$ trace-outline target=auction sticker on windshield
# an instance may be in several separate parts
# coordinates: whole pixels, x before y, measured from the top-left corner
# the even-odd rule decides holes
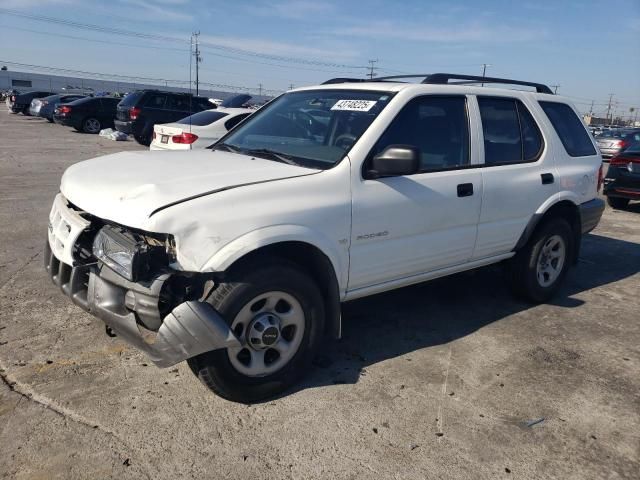
[[[368,112],[378,101],[362,100],[352,100],[344,99],[342,100],[338,100],[331,108],[331,110],[352,111],[357,111]]]

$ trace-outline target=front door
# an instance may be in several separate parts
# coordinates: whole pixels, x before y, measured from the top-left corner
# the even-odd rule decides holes
[[[482,194],[482,178],[480,166],[474,167],[475,152],[470,151],[470,129],[467,97],[426,95],[411,99],[392,121],[371,151],[364,168],[373,156],[392,144],[413,145],[419,149],[421,158],[421,171],[415,175],[374,179],[354,178],[352,196],[353,208],[350,259],[349,292],[356,290],[464,263],[470,260],[474,248]]]

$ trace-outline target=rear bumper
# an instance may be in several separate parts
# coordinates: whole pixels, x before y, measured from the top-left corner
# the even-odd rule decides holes
[[[632,172],[627,165],[614,165],[610,166],[604,180],[604,186],[603,193],[607,196],[625,198],[632,200],[640,200],[640,172],[635,164]]]
[[[115,129],[118,131],[128,134],[131,134],[133,131],[133,123],[132,121],[128,121],[114,120]]]
[[[582,234],[586,234],[595,228],[599,222],[605,208],[605,203],[601,198],[596,198],[592,200],[581,204],[580,207],[581,222],[582,228]]]
[[[71,266],[58,260],[47,242],[44,256],[45,268],[54,284],[77,305],[101,320],[127,342],[146,353],[154,364],[160,367],[168,367],[199,354],[216,349],[240,346],[239,342],[222,317],[207,302],[187,301],[178,305],[162,319],[157,331],[149,330],[138,321],[138,317],[160,317],[158,303],[161,289],[171,275],[164,273],[145,284],[129,282],[106,267],[95,264]]]

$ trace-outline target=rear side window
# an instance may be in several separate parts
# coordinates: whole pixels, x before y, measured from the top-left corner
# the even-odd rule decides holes
[[[184,95],[168,95],[167,98],[165,108],[171,110],[187,112],[193,111],[192,110],[191,106],[192,102],[192,98],[188,96]]]
[[[146,99],[145,104],[145,106],[151,108],[157,108],[161,109],[164,108],[166,96],[163,94],[152,94]]]
[[[482,123],[484,140],[485,160],[485,165],[496,165],[529,162],[534,161],[539,157],[543,144],[541,133],[534,119],[524,105],[516,99],[487,97],[478,97]]]
[[[571,107],[562,103],[540,101],[540,105],[548,117],[563,144],[565,149],[570,156],[576,157],[596,155],[596,151],[586,130],[582,122],[577,116]]]
[[[214,110],[209,110],[197,113],[187,117],[186,117],[176,123],[182,124],[186,124],[198,126],[204,126],[209,125],[214,122],[228,115],[227,114]]]

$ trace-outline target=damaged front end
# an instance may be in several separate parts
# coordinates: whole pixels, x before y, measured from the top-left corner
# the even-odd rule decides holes
[[[74,207],[60,193],[55,199],[50,216],[48,239],[45,250],[45,267],[52,280],[74,303],[103,321],[108,328],[136,347],[146,352],[153,363],[160,367],[167,367],[207,351],[241,345],[220,314],[203,300],[211,279],[201,274],[173,270],[170,266],[175,254],[175,248],[171,236],[136,231],[100,220]]]

